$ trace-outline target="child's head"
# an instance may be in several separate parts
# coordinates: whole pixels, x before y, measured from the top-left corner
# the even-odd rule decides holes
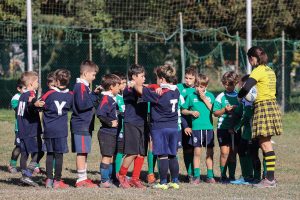
[[[160,85],[162,83],[174,84],[175,81],[176,83],[176,69],[170,65],[169,64],[165,64],[165,65],[157,67],[155,70],[155,73],[157,77],[157,84]]]
[[[248,79],[250,76],[248,73],[247,75],[244,75],[240,80],[239,85],[240,89]]]
[[[69,82],[71,78],[71,74],[69,70],[65,69],[59,69],[55,71],[55,74],[57,87],[64,88],[68,86],[69,84]]]
[[[23,86],[22,82],[20,77],[17,81],[16,87],[17,85],[17,91],[21,93],[22,94],[23,93],[24,85]]]
[[[97,65],[93,62],[89,60],[86,60],[82,62],[80,66],[80,78],[85,80],[89,82],[89,83],[93,83],[92,82],[96,77],[97,72],[98,74],[99,69]]]
[[[222,76],[222,80],[221,81],[227,92],[233,92],[235,88],[235,87],[238,82],[239,77],[238,74],[233,71],[229,71],[227,72]]]
[[[127,84],[127,79],[125,74],[121,72],[114,72],[113,74],[117,75],[121,80],[120,87],[120,92],[122,92],[125,88]]]
[[[194,67],[188,67],[187,69],[186,67],[185,74],[185,84],[189,87],[193,87],[195,84],[197,77],[197,69]]]
[[[117,75],[113,74],[107,74],[102,77],[101,84],[104,90],[107,91],[111,91],[113,95],[117,95],[118,94],[120,90],[120,86],[121,80]]]
[[[56,87],[56,81],[55,72],[49,72],[47,75],[47,84],[48,88]]]
[[[199,75],[198,73],[198,78],[195,85],[197,89],[197,91],[205,92],[205,91],[207,87],[209,82],[209,78],[205,75],[200,73]]]
[[[131,80],[136,81],[134,82],[138,85],[142,85],[145,81],[145,70],[143,66],[136,64],[134,64],[129,68],[128,73],[128,78],[131,82]]]
[[[24,85],[27,90],[37,90],[39,86],[38,79],[38,73],[37,73],[33,71],[28,71],[30,72],[23,72],[21,76],[21,81],[22,85]]]

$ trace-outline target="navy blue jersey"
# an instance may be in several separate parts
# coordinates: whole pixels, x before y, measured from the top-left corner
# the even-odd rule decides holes
[[[174,89],[170,89],[164,88],[162,90],[162,95],[158,95],[153,88],[147,88],[145,87],[143,88],[142,97],[145,101],[149,101],[151,104],[151,124],[153,129],[166,128],[177,128],[178,126],[178,101],[180,94],[178,90],[175,85]]]
[[[44,138],[58,138],[67,137],[68,135],[68,112],[71,108],[73,100],[73,94],[67,90],[60,91],[59,89],[55,88],[51,90],[50,90],[42,96],[42,100],[45,101],[44,110],[43,120],[44,134]]]
[[[109,95],[103,95],[98,108],[96,112],[97,116],[100,120],[102,127],[101,125],[100,131],[108,134],[117,135],[117,133],[118,127],[112,127],[112,121],[114,120],[118,120],[117,104],[113,97]]]
[[[125,123],[129,123],[133,125],[141,126],[145,125],[145,123],[147,119],[147,101],[144,101],[134,88],[130,88],[126,87],[123,92],[123,97],[125,105],[124,120]]]
[[[36,137],[42,133],[41,125],[38,108],[36,108],[33,104],[36,98],[36,95],[34,91],[27,91],[20,95],[19,102],[17,112],[17,120],[19,131],[19,138],[22,139],[34,137]],[[29,98],[33,98],[31,97],[35,98],[30,102]]]
[[[82,134],[86,134],[91,133],[92,130],[93,132],[93,125],[94,107],[98,99],[98,97],[95,93],[91,92],[87,82],[83,80],[77,78],[77,82],[74,86],[73,93],[73,103],[72,108],[73,112],[71,118],[71,129],[72,133]]]

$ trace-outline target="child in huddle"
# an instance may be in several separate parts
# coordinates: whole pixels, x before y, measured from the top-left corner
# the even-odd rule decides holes
[[[199,117],[192,117],[192,131],[191,135],[189,130],[185,132],[191,136],[189,142],[190,145],[194,146],[194,160],[193,158],[194,166],[194,173],[193,184],[200,184],[200,163],[201,151],[202,147],[206,147],[206,156],[207,176],[206,183],[215,183],[213,171],[213,158],[214,136],[212,114],[212,107],[214,103],[215,99],[214,95],[210,92],[206,90],[208,85],[209,80],[208,77],[202,74],[199,74],[195,92],[188,96],[185,103],[183,107],[182,113],[186,115],[197,116]]]
[[[11,102],[11,107],[14,109],[15,113],[15,119],[16,117],[15,126],[15,143],[14,141],[15,146],[12,152],[10,163],[8,167],[9,172],[12,173],[16,173],[18,172],[16,166],[17,161],[19,156],[21,152],[20,147],[20,139],[18,133],[17,115],[17,111],[19,100],[20,97],[23,92],[23,87],[25,87],[21,84],[21,80],[19,78],[17,81],[17,89],[18,93],[17,93],[12,97]]]
[[[38,162],[42,156],[41,150],[42,144],[41,136],[42,132],[39,113],[38,108],[44,107],[44,102],[37,99],[36,95],[36,91],[39,87],[38,78],[38,73],[31,71],[29,72],[24,72],[21,76],[21,84],[25,86],[24,92],[20,95],[19,102],[17,112],[17,119],[19,134],[21,150],[21,158],[20,163],[22,175],[21,182],[22,182],[28,185],[37,186],[37,184],[31,178],[33,172]],[[27,162],[29,154],[31,154],[31,161],[27,167]]]
[[[240,134],[233,131],[234,126],[234,122],[232,120],[232,115],[234,110],[239,104],[235,87],[238,82],[238,75],[233,71],[229,71],[224,74],[221,81],[225,89],[225,91],[219,94],[216,98],[213,108],[214,117],[218,117],[217,134],[219,144],[221,153],[220,154],[220,164],[221,178],[221,182],[227,183],[229,181],[226,175],[226,168],[228,165],[229,173],[229,177],[230,181],[235,180],[236,160],[236,155],[238,143],[240,140]]]
[[[98,100],[97,87],[94,92],[91,92],[89,87],[99,70],[98,66],[94,62],[86,60],[81,63],[80,68],[80,77],[76,79],[76,83],[73,90],[74,95],[72,108],[73,112],[71,118],[71,130],[72,148],[72,152],[77,153],[76,160],[76,165],[78,178],[76,182],[76,187],[89,187],[87,188],[99,187],[88,178],[87,177],[87,157],[91,150],[91,140],[92,138],[94,110]]]
[[[41,99],[45,102],[43,116],[44,137],[44,141],[46,148],[47,153],[46,160],[46,172],[47,178],[45,184],[46,188],[64,189],[70,187],[61,180],[62,173],[63,159],[63,154],[68,152],[68,112],[71,108],[73,99],[73,94],[67,89],[71,76],[70,72],[65,69],[60,69],[55,72],[54,76],[56,77],[56,87],[52,86],[50,90],[43,95]],[[55,174],[53,178],[53,165],[55,170]],[[55,158],[55,164],[53,163]]]
[[[117,75],[112,74],[108,74],[103,77],[101,83],[102,88],[105,90],[101,93],[102,95],[101,101],[96,113],[98,118],[99,118],[102,125],[98,133],[98,138],[102,157],[100,165],[101,181],[100,188],[110,188],[114,186],[111,181],[113,169],[113,157],[115,154],[117,146],[118,122],[118,118],[116,98],[120,90],[120,86],[121,80]]]
[[[178,101],[180,94],[178,90],[176,85],[173,85],[174,81],[176,77],[176,72],[175,68],[169,65],[159,66],[156,70],[157,82],[158,87],[162,88],[162,92],[160,96],[153,88],[148,88],[141,85],[136,84],[134,87],[136,91],[142,95],[143,100],[151,103],[151,135],[153,143],[153,154],[158,156],[159,162],[159,168],[160,182],[152,187],[158,189],[166,190],[170,187],[175,189],[179,189],[178,181],[179,167],[178,161],[176,155],[177,155],[178,139]],[[171,174],[171,182],[168,184],[167,176],[169,169]]]

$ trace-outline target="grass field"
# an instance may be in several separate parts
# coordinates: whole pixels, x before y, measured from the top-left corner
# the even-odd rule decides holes
[[[300,113],[293,112],[288,113],[283,117],[284,129],[284,135],[272,138],[276,143],[274,146],[277,157],[276,170],[276,176],[278,183],[278,187],[273,189],[256,189],[249,186],[240,186],[202,183],[198,186],[194,186],[187,183],[181,183],[179,190],[174,190],[160,191],[149,188],[146,190],[130,189],[126,190],[120,189],[78,189],[74,188],[76,179],[75,154],[71,153],[64,155],[63,180],[72,186],[66,190],[53,190],[45,189],[42,183],[44,176],[38,175],[33,178],[40,183],[40,187],[35,188],[31,187],[19,186],[19,179],[22,174],[10,174],[7,170],[7,166],[9,162],[14,138],[13,130],[14,126],[13,122],[14,118],[13,111],[9,110],[0,110],[0,199],[95,199],[165,199],[254,199],[300,199],[300,137],[299,127]],[[91,179],[99,181],[99,173],[98,175],[100,152],[96,135],[96,133],[93,138],[93,145],[92,152],[89,157],[88,166],[88,174]],[[214,170],[216,176],[219,176],[219,165],[218,160],[219,154],[219,150],[216,146],[215,151],[215,165]],[[185,171],[182,158],[182,152],[179,150],[180,170],[183,178]],[[202,174],[206,174],[206,169],[203,161],[201,164]],[[146,173],[146,167],[147,163],[145,162],[142,175],[145,179]],[[238,177],[240,173],[239,166],[235,177]],[[45,165],[45,157],[41,162],[43,168]],[[99,128],[98,122],[95,129]]]

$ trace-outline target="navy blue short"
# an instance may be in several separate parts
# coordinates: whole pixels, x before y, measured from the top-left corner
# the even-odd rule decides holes
[[[67,137],[62,137],[64,138],[44,138],[44,143],[46,148],[46,152],[52,153],[50,152],[57,153],[67,153],[69,152],[68,147],[68,142]]]
[[[124,154],[133,155],[140,155],[145,156],[147,155],[149,136],[149,131],[147,127],[147,125],[143,126],[138,126],[128,123],[124,123]]]
[[[193,146],[194,147],[204,147],[213,148],[214,146],[214,131],[212,130],[193,130],[192,132],[192,136],[190,137],[189,144]]]
[[[21,152],[25,152],[29,154],[34,153],[40,152],[42,149],[42,140],[40,136],[36,136],[38,137],[34,137],[28,138],[20,139],[20,146]]]
[[[117,153],[124,153],[124,133],[123,132],[119,132],[118,134],[117,143]]]
[[[178,138],[177,149],[181,149],[182,147],[182,130],[178,130]]]
[[[117,137],[116,135],[108,134],[104,132],[101,131],[101,128],[98,132],[98,139],[100,148],[100,152],[102,156],[111,157],[115,155],[117,143]]]
[[[228,131],[228,129],[218,129],[217,132],[217,136],[219,144],[219,146],[232,146],[231,135]],[[241,134],[240,132],[235,134],[234,135],[234,142],[235,146],[238,146],[241,139]]]
[[[176,156],[177,152],[178,140],[178,128],[165,128],[161,129],[157,129],[151,130],[151,135],[153,146],[152,150],[154,155],[171,155]]]
[[[87,135],[81,135],[74,133],[75,134],[71,134],[72,150],[73,153],[90,153],[91,151],[91,142],[92,138],[91,134]]]

